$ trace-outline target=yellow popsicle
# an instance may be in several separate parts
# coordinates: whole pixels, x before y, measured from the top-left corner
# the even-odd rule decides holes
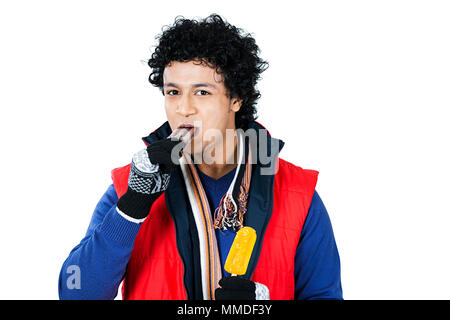
[[[245,275],[248,265],[252,252],[257,237],[256,232],[253,228],[249,227],[243,227],[238,231],[236,235],[233,243],[230,250],[224,267],[226,271],[233,275]]]

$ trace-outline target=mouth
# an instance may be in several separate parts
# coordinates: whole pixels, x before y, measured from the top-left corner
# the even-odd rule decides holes
[[[200,129],[196,127],[192,124],[184,123],[182,124],[180,124],[175,131],[176,131],[176,135],[180,135],[180,138],[183,137],[183,139],[188,139],[188,140],[192,139],[198,134],[199,130]]]
[[[194,128],[194,125],[190,124],[180,124],[178,127],[178,129],[182,129],[182,128],[186,129],[190,129]]]

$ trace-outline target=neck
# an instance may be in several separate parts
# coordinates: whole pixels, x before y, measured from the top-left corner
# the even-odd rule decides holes
[[[221,148],[222,150],[223,157],[221,157],[212,163],[209,164],[204,162],[197,164],[198,169],[205,174],[212,178],[217,180],[225,175],[231,171],[236,167],[238,163],[237,137],[235,134],[232,140],[234,141],[227,142],[226,139],[222,146],[217,146],[214,148]]]

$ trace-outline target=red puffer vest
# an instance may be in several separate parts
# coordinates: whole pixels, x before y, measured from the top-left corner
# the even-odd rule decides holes
[[[288,300],[294,298],[294,258],[302,229],[316,185],[318,175],[318,171],[305,169],[294,165],[282,159],[278,159],[278,170],[275,175],[273,191],[273,208],[272,215],[265,232],[260,255],[251,280],[264,284],[269,288],[270,298]],[[123,299],[159,299],[163,300],[180,299],[187,299],[187,294],[183,282],[183,263],[177,249],[174,223],[166,205],[164,193],[153,205],[147,218],[143,223],[136,238],[133,250],[127,268],[122,288]],[[126,193],[130,164],[112,170],[112,178],[115,189],[119,197]]]

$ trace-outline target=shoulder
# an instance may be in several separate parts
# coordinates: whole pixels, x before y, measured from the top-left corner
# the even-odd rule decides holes
[[[312,195],[316,186],[319,172],[313,169],[305,169],[281,158],[279,158],[278,163],[278,168],[275,177],[275,182],[278,188],[286,189],[292,191],[304,192],[306,191]]]

